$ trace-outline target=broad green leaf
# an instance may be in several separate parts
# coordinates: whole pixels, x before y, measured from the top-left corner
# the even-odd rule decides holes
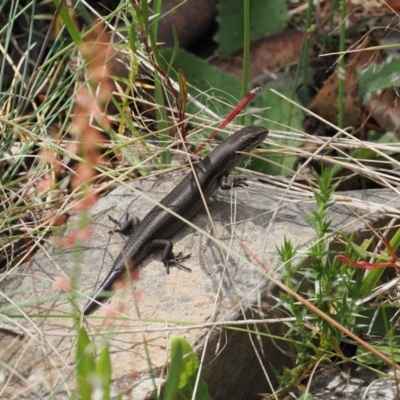
[[[175,58],[172,60],[170,77],[177,82],[179,80],[177,72],[181,68],[185,75],[188,86],[188,92],[199,101],[216,113],[222,118],[230,112],[233,106],[235,106],[240,99],[241,93],[241,87],[240,83],[235,76],[223,72],[216,67],[210,65],[203,60],[183,50],[173,53],[172,49],[165,49],[160,52],[164,58],[166,63],[164,69],[165,71],[174,54]],[[192,113],[199,112],[198,108],[194,108],[189,102],[188,111]]]
[[[299,397],[299,400],[313,400],[313,396],[309,393],[305,394],[304,394]]]
[[[191,346],[190,343],[181,337],[173,335],[171,338],[171,363],[168,375],[168,380],[174,380],[177,384],[177,390],[187,398],[192,398],[197,378],[199,364],[198,359]],[[210,398],[207,385],[204,380],[200,377],[196,391],[196,400],[209,400]],[[181,356],[180,363],[177,362],[177,357],[178,353]],[[179,381],[176,381],[176,374],[178,377]]]
[[[382,89],[400,86],[400,59],[388,59],[390,60],[380,65],[372,64],[365,70],[359,73],[359,85],[360,95],[363,102],[367,102],[371,95],[377,91]]]
[[[351,154],[352,158],[368,160],[373,159],[380,157],[382,156],[373,150],[365,148],[359,148],[361,149],[357,149]],[[393,143],[399,143],[399,141],[396,136],[396,135],[391,132],[386,132],[386,133],[376,140],[374,140],[378,143],[390,144]],[[392,151],[384,150],[381,153],[389,155],[396,153],[396,151]]]
[[[200,377],[196,391],[196,394],[195,399],[198,400],[210,400],[211,398],[209,394],[208,387],[206,383],[203,378]],[[197,379],[197,375],[198,371],[196,371],[196,373],[191,376],[186,386],[181,390],[182,392],[188,399],[193,397],[192,396],[194,391],[195,385]]]
[[[219,29],[214,38],[219,45],[219,49],[217,55],[222,58],[228,56],[234,51],[243,47],[244,29],[244,9],[243,0],[220,0],[218,4],[218,9],[219,13],[217,18],[219,25]],[[264,0],[252,0],[250,3],[251,41],[261,37],[283,31],[290,16],[287,9],[286,2],[283,0],[268,1]]]
[[[265,119],[262,125],[272,130],[283,130],[287,131],[294,130],[302,131],[302,121],[304,117],[302,111],[297,107],[292,106],[290,103],[270,90],[272,88],[285,96],[290,98],[292,95],[292,91],[280,85],[272,84],[268,84],[265,89],[262,115]],[[267,163],[255,158],[252,161],[252,165],[251,169],[262,172],[274,175],[288,175],[292,174],[292,170],[294,165],[297,160],[296,156],[285,155],[282,151],[282,144],[297,147],[299,146],[299,142],[295,140],[288,140],[286,141],[279,141],[275,147],[271,144],[271,150],[268,154],[269,163]]]
[[[281,85],[270,83],[265,88],[263,103],[263,108],[267,108],[263,112],[263,117],[268,119],[262,124],[267,128],[273,130],[292,130],[303,131],[302,122],[304,118],[304,114],[299,108],[294,106],[280,96],[270,90],[273,89],[286,97],[291,98],[293,91]],[[293,100],[298,103],[300,103],[296,95]]]
[[[197,357],[192,348],[190,344],[183,338],[179,336],[172,335],[171,340],[171,353],[173,354],[178,348],[182,349],[183,358],[182,361],[180,378],[179,385],[180,389],[184,387],[187,383],[191,376],[197,371],[199,363]]]

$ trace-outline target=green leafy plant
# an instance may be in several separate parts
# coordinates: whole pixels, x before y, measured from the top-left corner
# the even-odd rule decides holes
[[[170,66],[170,73],[171,79],[178,81],[178,70],[182,69],[185,73],[186,78],[189,84],[189,93],[200,102],[205,105],[219,116],[225,116],[231,109],[233,104],[240,98],[241,90],[241,85],[235,76],[223,72],[216,67],[210,65],[205,61],[181,49],[175,53],[172,49],[161,50],[161,54],[165,60],[163,65],[164,71]],[[188,111],[194,115],[199,109],[193,104],[189,106]]]
[[[340,182],[332,183],[333,173],[332,169],[323,169],[320,175],[315,174],[318,189],[311,187],[316,203],[316,208],[308,214],[304,214],[304,218],[316,232],[316,238],[306,251],[306,258],[298,262],[294,262],[298,254],[298,250],[287,238],[278,250],[285,267],[285,271],[283,275],[284,283],[294,291],[298,293],[303,292],[312,304],[327,315],[348,328],[355,327],[355,315],[362,309],[356,306],[356,302],[360,297],[362,286],[362,278],[355,276],[355,270],[340,262],[330,248],[333,230],[331,226],[332,220],[328,213],[333,204],[332,195]],[[316,361],[324,358],[328,361],[334,352],[338,350],[343,334],[324,319],[313,315],[301,304],[295,301],[290,294],[283,294],[279,305],[288,310],[296,319],[296,323],[290,324],[287,336],[293,338],[293,344],[296,354],[296,368],[280,376],[282,386],[292,385],[301,380],[310,370]],[[354,250],[349,247],[347,253],[350,257]]]
[[[220,46],[217,55],[220,57],[226,57],[239,48],[243,47],[244,37],[245,11],[244,7],[246,3],[241,0],[221,0],[218,4],[218,16],[219,28],[214,38]],[[251,32],[250,36],[251,40],[259,39],[259,37],[280,32],[284,29],[289,18],[289,14],[285,2],[281,1],[276,1],[272,2],[261,0],[252,0],[249,5],[250,9],[249,15],[251,23]]]
[[[359,84],[361,97],[364,102],[368,100],[373,93],[386,88],[392,88],[400,86],[400,76],[399,72],[400,66],[400,59],[389,59],[382,64],[378,65],[372,63],[366,70],[359,72]]]
[[[96,398],[104,400],[108,400],[111,398],[110,389],[112,370],[108,343],[104,346],[97,360],[95,354],[95,342],[89,338],[85,328],[81,327],[78,332],[78,339],[76,349],[76,357],[77,363],[76,367],[77,387],[69,399],[74,400],[78,398],[82,400],[89,400]],[[188,341],[181,337],[173,335],[171,338],[171,360],[168,371],[164,392],[162,398],[164,400],[177,400],[183,397],[188,398],[194,398],[198,400],[210,400],[207,384],[199,375],[199,362],[197,357]],[[122,399],[121,393],[117,399]]]
[[[59,12],[65,24],[59,32],[49,27],[46,38],[41,45],[40,59],[36,59],[36,40],[44,34],[35,28],[36,1],[27,2],[27,6],[11,8],[8,21],[2,29],[4,53],[0,75],[2,114],[2,186],[3,206],[1,212],[2,228],[8,239],[22,239],[25,249],[37,246],[47,233],[52,233],[60,224],[56,217],[70,215],[76,200],[85,190],[66,191],[81,165],[96,167],[96,194],[109,192],[111,186],[125,184],[138,172],[143,175],[151,172],[152,162],[158,167],[172,163],[169,148],[172,142],[168,128],[166,108],[170,105],[178,110],[177,125],[184,126],[188,122],[202,127],[211,125],[226,115],[249,88],[245,71],[241,84],[237,79],[178,49],[178,40],[173,50],[159,51],[156,40],[162,0],[122,2],[110,15],[104,17],[105,25],[112,27],[116,15],[127,24],[117,30],[129,32],[129,49],[126,42],[114,43],[118,50],[131,52],[130,76],[115,77],[117,82],[126,85],[125,95],[134,93],[140,60],[145,60],[154,79],[154,118],[161,150],[148,145],[142,135],[147,125],[138,123],[125,108],[131,106],[132,96],[123,97],[121,105],[116,99],[110,99],[121,117],[120,124],[130,135],[110,125],[96,126],[99,131],[103,130],[101,155],[106,163],[94,161],[99,154],[82,145],[76,153],[69,146],[84,142],[72,135],[71,122],[79,115],[90,115],[94,109],[74,107],[81,88],[90,88],[83,64],[74,69],[71,61],[94,28],[92,19],[82,3],[77,2],[75,10],[67,10],[63,2],[54,0],[55,12],[49,14],[55,24]],[[284,283],[297,292],[303,292],[313,304],[337,321],[354,330],[365,324],[365,307],[356,304],[358,299],[371,295],[380,280],[383,269],[373,269],[363,274],[336,257],[329,247],[333,232],[328,214],[334,189],[331,172],[324,171],[317,179],[318,190],[312,189],[318,206],[306,219],[317,233],[317,241],[308,249],[306,261],[297,262],[298,250],[287,238],[278,250],[285,265]],[[285,2],[222,0],[220,4],[220,29],[216,36],[220,47],[219,54],[225,55],[245,46],[244,71],[249,65],[249,42],[263,35],[278,32],[284,28],[289,16]],[[297,355],[296,368],[282,372],[282,385],[298,382],[321,357],[328,360],[342,339],[342,334],[321,318],[317,318],[291,296],[283,295],[278,304],[296,316],[296,322],[290,325],[287,337],[302,337],[293,341]],[[104,346],[99,357],[95,357],[95,344],[84,329],[80,328],[76,352],[76,369],[77,385],[72,398],[110,398],[111,365],[108,345]],[[185,397],[209,398],[207,386],[199,375],[199,362],[190,345],[181,338],[173,337],[165,396],[168,400]],[[251,115],[246,115],[240,122],[247,124],[269,125],[271,129],[279,130],[281,125],[301,130],[302,113],[293,113],[287,102],[267,91],[263,96],[255,97],[251,104]],[[20,302],[10,302],[1,308],[1,313],[8,318],[20,319],[28,305],[33,308],[28,318],[52,318],[50,314],[35,314],[37,305],[68,299],[74,304],[73,312],[69,316],[75,324],[78,293],[42,295],[40,290],[54,286],[53,282],[33,284],[36,294]],[[360,91],[364,102],[377,90],[399,85],[399,60],[387,60],[384,64],[370,67],[360,75]],[[348,246],[343,256],[357,265],[395,264],[396,259],[389,254],[373,254],[366,245],[356,246],[351,238],[342,236]],[[270,148],[280,154],[273,160],[277,167],[257,170],[283,175],[290,173],[295,161],[294,153],[295,141],[289,136]],[[16,47],[11,27],[22,25],[19,15],[29,9],[27,45],[20,59],[9,58],[9,49]],[[305,42],[302,61],[303,87],[308,85],[308,41]],[[375,152],[369,148],[357,148],[350,156],[359,159],[371,158]],[[73,19],[76,9],[90,27],[80,29]],[[312,4],[309,0],[306,29],[312,31]],[[395,144],[397,140],[386,133],[377,143]],[[20,286],[6,294],[8,298],[32,288]],[[390,243],[394,251],[399,246],[400,236],[398,231]],[[203,104],[196,105],[185,97],[186,91]],[[79,288],[75,285],[79,273],[74,271],[70,290]],[[132,149],[133,144],[141,145],[146,157]],[[397,357],[392,348],[380,344],[379,348]],[[294,94],[279,88],[279,92],[296,101]],[[90,124],[74,129],[88,134]],[[85,143],[100,143],[99,136],[93,136]],[[174,91],[171,80],[179,81],[180,91]],[[380,153],[391,156],[394,152],[387,146]],[[289,158],[282,150],[284,145],[292,148]],[[341,42],[344,43],[346,25],[342,23]],[[52,222],[47,225],[45,210],[51,213]],[[23,227],[8,235],[8,228]],[[337,24],[332,12],[332,31]],[[89,224],[89,214],[83,214],[83,219]],[[91,185],[89,180],[82,183],[85,189]],[[364,356],[362,362],[375,362]],[[67,168],[68,172],[57,170],[60,166]],[[341,15],[344,22],[346,11],[344,7]],[[339,1],[334,1],[334,9],[338,9]],[[91,177],[92,170],[86,170],[86,176]],[[375,262],[365,260],[366,256],[374,258]],[[94,104],[91,99],[87,98],[86,104]],[[124,161],[111,165],[116,159]],[[132,167],[128,175],[126,165]],[[76,230],[84,232],[83,225]],[[38,243],[30,240],[34,235]],[[3,12],[8,3],[3,2]],[[208,113],[202,113],[205,105]]]
[[[96,398],[104,400],[110,400],[110,391],[111,375],[112,371],[109,350],[109,346],[105,345],[96,362],[95,353],[94,341],[90,339],[84,327],[81,327],[78,332],[78,339],[76,349],[76,356],[77,364],[76,368],[77,380],[77,390],[71,395],[71,400],[73,400],[79,397],[82,400],[89,400]],[[118,395],[118,399],[122,399],[122,395]]]
[[[203,379],[199,376],[199,361],[190,344],[184,338],[174,335],[171,338],[171,361],[169,367],[163,400],[177,400],[183,398],[194,398],[198,400],[209,400],[210,398],[207,385]],[[194,393],[196,397],[192,397]]]

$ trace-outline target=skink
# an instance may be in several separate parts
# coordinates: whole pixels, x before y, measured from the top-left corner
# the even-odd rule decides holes
[[[234,179],[232,185],[228,184],[228,175],[246,156],[251,151],[267,137],[269,131],[265,128],[251,127],[245,127],[229,137],[216,147],[206,158],[195,164],[193,169],[160,203],[186,219],[191,219],[204,205],[200,189],[206,201],[218,187],[225,190],[244,185],[244,179],[240,177]],[[184,222],[159,206],[155,206],[144,218],[141,222],[134,221],[131,227],[135,225],[133,231],[109,273],[94,296],[87,304],[84,309],[83,314],[88,315],[95,311],[102,303],[109,298],[104,292],[111,290],[115,281],[122,278],[128,270],[133,270],[152,250],[163,249],[162,262],[169,272],[169,264],[175,264],[186,270],[180,262],[184,257],[175,257],[172,251],[173,243],[167,239],[183,226]],[[126,234],[126,227],[118,230]],[[197,176],[198,185],[193,174]]]

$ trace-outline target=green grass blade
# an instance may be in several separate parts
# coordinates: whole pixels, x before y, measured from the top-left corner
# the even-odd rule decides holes
[[[69,33],[76,46],[81,45],[83,42],[82,38],[79,32],[76,28],[68,11],[64,4],[63,4],[60,11],[60,15]],[[56,6],[56,8],[59,4],[59,0],[53,0]]]
[[[244,29],[243,52],[243,65],[242,80],[242,84],[241,97],[243,98],[246,96],[248,89],[249,70],[250,58],[250,40],[251,42],[250,33],[251,29],[250,18],[250,0],[244,0],[243,7],[244,5]],[[244,125],[245,121],[244,122],[245,117],[243,115],[241,118],[241,124]]]
[[[81,327],[78,333],[78,339],[76,352],[77,366],[77,370],[78,392],[80,395],[82,400],[90,400],[92,393],[92,385],[90,381],[90,377],[92,374],[94,378],[95,366],[95,362],[93,349],[91,347],[92,345],[89,338],[85,328]]]
[[[364,277],[362,290],[360,298],[363,298],[370,295],[379,282],[382,275],[385,269],[386,268],[378,268],[368,271],[366,271]],[[397,231],[390,242],[390,244],[395,252],[400,244],[400,230]],[[382,258],[375,261],[377,263],[383,262],[388,260]]]
[[[165,389],[164,400],[176,400],[177,398],[179,384],[182,365],[183,352],[182,345],[180,341],[173,342],[172,344],[171,355],[171,361],[169,370]]]
[[[96,375],[101,379],[103,392],[103,400],[110,400],[110,394],[111,372],[112,370],[109,350],[109,346],[107,344],[101,353],[96,366]]]

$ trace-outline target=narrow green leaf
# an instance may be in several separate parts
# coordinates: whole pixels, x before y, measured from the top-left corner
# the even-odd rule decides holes
[[[354,243],[353,239],[349,238],[344,232],[339,232],[339,234],[346,242],[349,246],[351,246],[354,251],[358,254],[360,258],[365,258],[373,256],[374,254],[366,251],[370,244],[371,244],[371,240],[364,240],[361,246],[358,246],[358,245]]]
[[[381,277],[385,269],[381,268],[379,269],[375,269],[368,271],[364,272],[364,278],[363,282],[362,291],[360,294],[360,298],[368,296],[376,286],[380,280]],[[400,245],[400,230],[397,230],[390,243],[394,251],[396,251]],[[377,263],[384,261],[386,259],[377,259],[376,262]]]
[[[246,96],[248,89],[249,72],[250,64],[250,44],[251,40],[250,33],[251,29],[250,6],[250,0],[244,0],[243,5],[244,24],[243,41],[243,57],[242,80],[242,88],[241,95],[242,98]],[[241,124],[244,125],[245,123],[245,119],[244,114],[241,118]]]
[[[91,375],[94,376],[95,368],[95,362],[93,349],[92,344],[90,340],[84,327],[81,327],[78,334],[78,339],[76,351],[77,369],[78,391],[80,395],[82,400],[91,400],[92,390]]]
[[[112,151],[120,150],[124,157],[134,166],[136,166],[142,163],[141,158],[135,154],[129,149],[127,148],[127,144],[120,140],[119,136],[115,136],[112,140],[116,143],[116,147]],[[124,120],[128,128],[138,137],[140,136],[135,126],[132,122],[127,116],[123,109],[113,96],[112,101],[114,105],[117,109],[120,115]],[[145,167],[138,167],[137,170],[142,176],[146,176],[150,172],[149,168]],[[153,160],[157,163],[157,159]]]
[[[154,0],[154,7],[153,11],[154,11],[155,18],[153,21],[152,31],[154,38],[157,38],[159,22],[161,16],[161,12],[162,0]]]
[[[344,56],[339,58],[338,73],[338,126],[341,130],[344,126],[345,101],[344,103],[345,96],[345,60]],[[340,31],[340,35],[339,52],[345,52],[346,29],[347,3],[346,1],[341,1],[341,18]]]
[[[170,144],[171,140],[170,141],[167,119],[167,115],[165,110],[164,101],[163,91],[161,82],[159,74],[156,72],[154,73],[155,79],[155,98],[157,106],[156,110],[157,122],[159,132],[160,146],[162,147],[166,147]],[[170,165],[172,157],[170,151],[164,151],[162,154],[162,163],[165,165]]]
[[[164,396],[164,400],[176,400],[177,398],[179,382],[180,378],[180,374],[182,367],[182,363],[183,351],[182,346],[180,342],[176,343],[178,344],[173,345],[173,349],[171,349],[171,361],[168,373]]]
[[[137,37],[136,32],[136,27],[134,23],[132,23],[130,27],[129,34],[129,46],[132,51],[133,52],[135,53],[137,49],[136,46]]]
[[[83,40],[79,32],[76,28],[68,11],[64,4],[62,6],[60,11],[60,15],[70,35],[76,46],[77,46],[83,43]],[[59,0],[53,0],[56,6],[57,7],[59,3]]]
[[[141,22],[143,23],[143,27],[144,27],[146,37],[148,37],[149,31],[149,17],[148,5],[147,1],[142,1],[140,2],[141,8],[141,15],[142,19]]]
[[[110,346],[106,345],[101,353],[96,366],[96,375],[101,379],[103,391],[103,400],[110,400],[110,394],[111,372],[112,372],[110,356],[109,351],[109,347]]]
[[[400,361],[400,350],[396,342],[389,344],[384,344],[380,345],[380,344],[373,345],[374,348],[380,351],[385,354],[389,355],[394,362],[399,363]],[[369,352],[365,352],[365,349],[359,348],[357,352],[357,360],[362,363],[369,365],[381,365],[385,363],[375,355]]]
[[[179,38],[175,26],[172,26],[173,35],[174,41],[174,45],[171,56],[169,62],[168,68],[167,70],[167,74],[170,75],[171,68],[174,61],[177,56],[179,49]]]
[[[187,106],[188,93],[187,86],[186,78],[184,74],[183,70],[180,69],[178,74],[179,80],[180,94],[179,92],[180,108],[180,112],[183,116],[185,114]]]

